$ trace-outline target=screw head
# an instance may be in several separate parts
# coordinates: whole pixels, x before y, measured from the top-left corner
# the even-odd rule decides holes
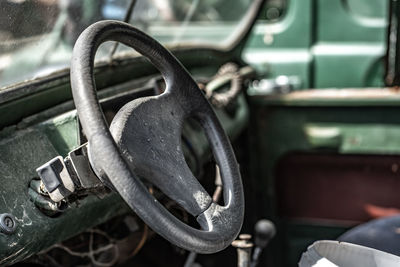
[[[12,228],[14,224],[13,220],[9,217],[5,217],[4,221],[6,226],[9,228]]]
[[[0,214],[0,232],[7,234],[11,234],[15,232],[17,224],[13,216],[13,215],[6,213],[2,214]]]

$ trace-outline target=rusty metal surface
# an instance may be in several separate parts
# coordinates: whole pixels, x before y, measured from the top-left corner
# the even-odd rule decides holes
[[[335,88],[330,89],[317,89],[302,91],[293,92],[283,96],[282,97],[286,99],[299,99],[322,98],[344,99],[353,98],[362,98],[360,99],[369,98],[377,98],[396,97],[400,96],[399,90],[395,88],[362,88],[364,89],[350,88],[341,89]]]

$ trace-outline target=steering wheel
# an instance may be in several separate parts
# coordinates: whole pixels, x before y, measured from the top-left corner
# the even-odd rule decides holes
[[[189,73],[171,53],[154,39],[128,24],[116,21],[100,21],[90,26],[82,32],[74,47],[71,65],[71,84],[73,96],[79,118],[88,140],[89,160],[96,174],[104,180],[110,182],[112,186],[139,217],[156,232],[174,244],[185,249],[200,253],[214,253],[227,247],[237,236],[241,228],[244,215],[244,197],[239,169],[230,143],[212,108]],[[149,59],[161,73],[166,83],[166,90],[160,95],[136,99],[128,103],[118,111],[109,128],[104,118],[97,97],[93,73],[95,53],[99,45],[106,41],[117,41],[131,47]],[[181,147],[181,134],[183,121],[188,117],[196,119],[205,131],[217,164],[220,168],[223,184],[224,207],[213,202],[212,198],[193,175],[186,162]],[[197,219],[201,229],[194,228],[181,221],[173,215],[151,195],[140,179],[148,180]]]

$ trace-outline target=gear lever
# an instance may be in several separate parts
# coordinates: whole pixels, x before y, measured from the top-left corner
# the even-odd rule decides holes
[[[253,253],[252,260],[250,266],[252,267],[256,267],[258,263],[261,254],[263,250],[267,245],[271,239],[275,236],[276,232],[276,229],[274,225],[271,221],[264,219],[262,219],[257,222],[255,226],[255,248]]]

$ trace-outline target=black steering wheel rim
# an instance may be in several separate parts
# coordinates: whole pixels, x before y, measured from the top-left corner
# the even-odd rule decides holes
[[[186,70],[172,54],[156,41],[144,33],[128,24],[116,21],[101,21],[90,26],[81,34],[76,43],[73,52],[71,66],[71,84],[73,96],[79,118],[89,143],[90,158],[92,166],[100,177],[107,177],[115,189],[142,220],[149,225],[152,229],[177,246],[200,253],[214,253],[227,247],[237,236],[241,228],[244,215],[244,198],[239,169],[230,143],[212,108]],[[165,103],[172,100],[178,103],[183,113],[181,120],[185,117],[192,116],[198,119],[205,131],[210,143],[216,161],[221,171],[225,205],[221,206],[213,202],[202,203],[197,199],[200,209],[192,211],[203,230],[194,228],[180,221],[165,209],[149,192],[131,168],[120,147],[116,144],[105,120],[98,101],[93,72],[95,54],[99,45],[106,41],[117,41],[131,47],[149,59],[152,63],[161,73],[167,85],[166,91],[162,94],[131,105],[133,110],[139,105],[152,102]],[[193,104],[190,99],[196,99]]]

